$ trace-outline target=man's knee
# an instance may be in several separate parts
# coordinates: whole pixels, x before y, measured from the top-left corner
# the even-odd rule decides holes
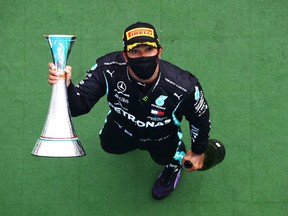
[[[134,142],[132,142],[128,140],[114,139],[110,137],[112,136],[106,136],[100,135],[100,143],[103,150],[108,153],[115,154],[124,154],[130,151],[132,151],[136,149],[137,147]]]

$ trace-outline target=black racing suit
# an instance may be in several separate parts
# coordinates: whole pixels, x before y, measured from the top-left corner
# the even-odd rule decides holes
[[[200,84],[196,77],[189,73],[164,60],[159,60],[160,70],[159,75],[153,85],[144,93],[138,89],[137,82],[130,77],[127,67],[121,52],[116,52],[105,55],[96,60],[96,63],[87,73],[85,78],[75,87],[72,82],[68,87],[68,97],[72,117],[78,116],[89,112],[98,100],[106,94],[108,103],[110,110],[104,125],[100,133],[100,137],[102,148],[107,152],[119,154],[127,152],[138,148],[148,150],[155,162],[160,164],[181,163],[182,158],[185,154],[185,150],[181,148],[182,144],[182,134],[180,125],[183,115],[190,124],[191,145],[192,151],[197,154],[203,153],[207,149],[210,128],[209,109]]]

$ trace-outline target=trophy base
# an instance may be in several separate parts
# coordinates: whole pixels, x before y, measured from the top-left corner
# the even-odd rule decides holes
[[[33,150],[32,151],[32,155],[36,156],[49,157],[78,157],[85,156],[85,153],[83,148],[79,139],[67,140],[44,139],[39,138],[36,143]]]

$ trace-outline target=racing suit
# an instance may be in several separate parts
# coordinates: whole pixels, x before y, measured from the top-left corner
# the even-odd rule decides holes
[[[72,117],[75,117],[89,112],[99,99],[106,94],[108,104],[110,108],[106,120],[102,129],[99,133],[102,147],[107,152],[119,154],[124,153],[138,148],[148,150],[152,158],[156,163],[165,165],[170,163],[181,164],[181,160],[185,153],[183,147],[181,127],[180,123],[184,116],[189,123],[191,140],[191,146],[193,153],[200,154],[207,149],[210,128],[209,109],[200,84],[196,77],[191,74],[164,60],[159,60],[159,74],[155,82],[143,93],[138,86],[137,82],[128,74],[128,67],[120,51],[108,54],[97,59],[95,64],[91,69],[87,71],[86,77],[76,86],[71,82],[68,88],[68,98]]]

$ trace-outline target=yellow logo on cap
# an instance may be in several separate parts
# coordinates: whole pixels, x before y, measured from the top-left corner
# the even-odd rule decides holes
[[[141,36],[145,36],[149,37],[154,38],[154,30],[150,28],[136,28],[131,30],[127,32],[126,31],[126,35],[127,41],[135,37]]]

